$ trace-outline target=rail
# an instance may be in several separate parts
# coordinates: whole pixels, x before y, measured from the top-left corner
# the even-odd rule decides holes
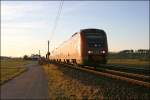
[[[90,68],[85,68],[84,66],[84,68],[80,66],[71,64],[61,63],[54,63],[57,64],[67,67],[73,68],[79,70],[85,71],[99,76],[102,76],[110,78],[119,80],[128,82],[129,83],[135,85],[144,86],[142,87],[150,88],[150,83],[144,80],[148,80],[149,82],[150,77],[148,76],[142,75],[131,73],[124,72],[118,71],[113,70],[103,69],[103,71],[97,70]]]

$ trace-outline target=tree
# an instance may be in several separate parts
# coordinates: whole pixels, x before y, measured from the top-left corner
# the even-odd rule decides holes
[[[26,60],[28,59],[28,56],[26,55],[24,55],[23,59]]]

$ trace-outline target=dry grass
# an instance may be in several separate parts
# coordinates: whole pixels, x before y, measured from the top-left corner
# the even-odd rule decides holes
[[[75,97],[73,98],[77,97],[81,97],[81,95],[86,94],[87,94],[86,91],[87,89],[91,89],[89,87],[85,86],[84,85],[79,83],[78,81],[74,80],[73,80],[69,78],[66,79],[65,75],[64,74],[64,73],[59,70],[58,69],[56,66],[49,66],[51,67],[44,66],[44,68],[49,77],[48,76],[49,80],[49,94],[52,99],[60,98],[64,97],[66,98]],[[77,88],[78,86],[78,90]]]
[[[15,66],[20,67],[21,67],[27,64],[32,63],[32,61],[20,59],[8,59],[4,60],[1,60],[0,64],[1,62],[1,68],[4,67],[17,67]]]
[[[11,79],[25,71],[26,69],[27,68],[23,67],[26,63],[27,64],[31,63],[31,61],[25,61],[21,59],[8,59],[6,60],[1,60],[0,73],[0,84],[2,84],[7,81]]]
[[[1,68],[0,79],[0,84],[2,84],[7,81],[13,78],[26,70],[26,68],[11,68],[7,67],[9,68],[4,67],[6,68]]]
[[[51,99],[93,99],[99,100],[106,99],[115,99],[113,100],[120,99],[132,99],[148,100],[149,96],[149,89],[144,88],[137,86],[130,85],[126,83],[119,81],[93,75],[88,73],[73,69],[64,67],[58,67],[55,65],[50,64],[49,67],[47,65],[43,66],[47,75],[47,76],[49,83],[48,82],[49,88],[49,94]]]

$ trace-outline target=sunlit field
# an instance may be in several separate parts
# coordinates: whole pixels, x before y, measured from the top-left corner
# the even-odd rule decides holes
[[[133,59],[109,59],[108,62],[108,64],[114,64],[125,65],[134,67],[138,67],[149,68],[150,62],[147,60]]]
[[[29,60],[17,59],[3,59],[5,60],[1,60],[1,67],[5,67],[3,68],[8,67],[22,67],[22,66],[30,63],[33,62]]]
[[[1,60],[1,64],[0,69],[1,73],[0,71],[0,84],[1,84],[7,81],[8,80],[12,79],[13,78],[26,70],[27,69],[23,66],[30,63],[31,63],[31,61],[27,61],[20,59],[4,59],[6,60]]]

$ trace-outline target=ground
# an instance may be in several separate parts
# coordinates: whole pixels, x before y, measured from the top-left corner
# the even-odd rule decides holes
[[[144,88],[139,86],[134,86],[122,81],[110,79],[110,78],[96,76],[89,73],[73,69],[67,67],[59,66],[53,64],[49,64],[44,66],[43,67],[47,76],[48,81],[48,85],[50,98],[54,99],[58,98],[63,99],[61,98],[68,99],[91,99],[95,99],[99,100],[104,99],[131,99],[148,100],[149,98],[149,89]]]
[[[95,99],[99,100],[104,99],[114,99],[114,100],[118,99],[125,100],[123,99],[145,100],[149,100],[150,96],[149,94],[150,90],[139,86],[135,86],[127,83],[123,81],[115,80],[101,76],[97,76],[83,71],[77,70],[62,66],[60,66],[52,64],[42,65],[42,66],[37,64],[37,62],[33,62],[20,60],[13,61],[9,60],[11,61],[2,61],[1,64],[2,73],[3,77],[10,75],[14,76],[14,73],[19,72],[20,72],[20,69],[27,69],[24,73],[20,74],[16,77],[10,81],[2,85],[1,86],[1,99],[53,99],[78,99]],[[6,74],[3,73],[8,73]]]

